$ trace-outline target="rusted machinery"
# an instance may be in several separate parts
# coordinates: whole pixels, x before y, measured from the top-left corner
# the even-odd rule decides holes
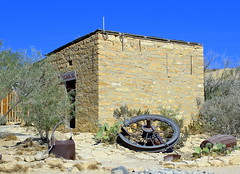
[[[177,123],[171,119],[160,115],[139,115],[141,116],[137,116],[130,118],[131,119],[125,121],[123,127],[122,125],[121,131],[119,134],[119,142],[124,146],[130,149],[137,151],[158,152],[162,152],[166,151],[170,149],[178,142],[180,135],[180,129]]]
[[[48,149],[49,154],[53,154],[57,157],[62,157],[66,159],[69,159],[74,160],[75,158],[75,143],[73,139],[72,138],[72,133],[70,134],[70,138],[66,140],[58,140],[54,137],[54,133],[58,126],[64,123],[63,120],[56,125],[55,126],[53,130],[49,144],[49,151]],[[67,125],[66,122],[65,124]]]

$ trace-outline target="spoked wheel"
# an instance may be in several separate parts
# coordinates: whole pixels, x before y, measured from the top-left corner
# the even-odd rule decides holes
[[[177,123],[172,120],[172,119],[159,115],[140,115],[142,116],[137,116],[133,117],[129,120],[126,120],[123,125],[119,134],[119,137],[120,143],[126,147],[137,151],[158,152],[162,152],[172,147],[178,142],[180,134],[180,129]]]

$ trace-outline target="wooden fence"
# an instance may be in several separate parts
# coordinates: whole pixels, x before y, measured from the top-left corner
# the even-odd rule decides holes
[[[0,115],[4,115],[10,110],[12,105],[17,102],[17,96],[15,92],[13,90],[12,92],[8,94],[5,98],[0,101]],[[16,106],[15,108],[10,111],[7,115],[7,122],[10,123],[20,123],[21,121],[19,114],[20,116],[20,110],[19,106]]]

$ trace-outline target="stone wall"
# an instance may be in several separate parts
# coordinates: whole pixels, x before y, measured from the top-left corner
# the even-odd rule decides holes
[[[113,110],[127,104],[130,108],[141,109],[150,109],[152,113],[158,114],[158,106],[170,107],[175,109],[179,108],[182,116],[185,120],[185,123],[188,124],[192,115],[196,115],[198,113],[197,100],[203,100],[204,92],[204,88],[203,84],[204,80],[203,69],[203,49],[201,45],[197,44],[189,44],[185,42],[175,42],[133,37],[125,35],[110,34],[106,35],[99,34],[99,56],[99,116],[100,122],[113,122]]]
[[[95,132],[99,123],[114,123],[113,110],[127,104],[131,108],[144,110],[149,109],[154,114],[159,114],[158,110],[159,106],[170,107],[174,109],[180,109],[181,116],[185,119],[185,123],[188,124],[192,115],[198,114],[197,100],[203,100],[204,93],[203,54],[203,48],[199,44],[153,38],[127,34],[123,34],[109,31],[105,34],[98,30],[80,38],[61,47],[49,54],[55,57],[55,62],[59,67],[62,72],[76,71],[77,75],[76,86],[76,131]]]
[[[93,35],[77,42],[71,44],[50,55],[54,56],[55,62],[58,66],[61,72],[76,71],[77,76],[76,83],[76,126],[75,131],[88,132],[96,132],[98,125],[98,74],[97,76],[98,71],[97,42],[97,35]]]

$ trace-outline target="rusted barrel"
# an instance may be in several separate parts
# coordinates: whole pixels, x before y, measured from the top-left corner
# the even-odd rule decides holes
[[[227,148],[232,147],[234,147],[237,143],[237,139],[231,135],[221,134],[217,135],[216,135],[209,138],[203,141],[200,145],[201,148],[204,148],[205,147],[207,143],[211,143],[212,145],[212,146],[218,143],[225,144]]]
[[[66,159],[76,160],[75,159],[75,142],[71,139],[68,140],[51,140],[51,142],[49,142],[53,145],[51,146],[52,148],[49,153],[51,154],[51,153],[55,155],[57,157],[62,157]]]

